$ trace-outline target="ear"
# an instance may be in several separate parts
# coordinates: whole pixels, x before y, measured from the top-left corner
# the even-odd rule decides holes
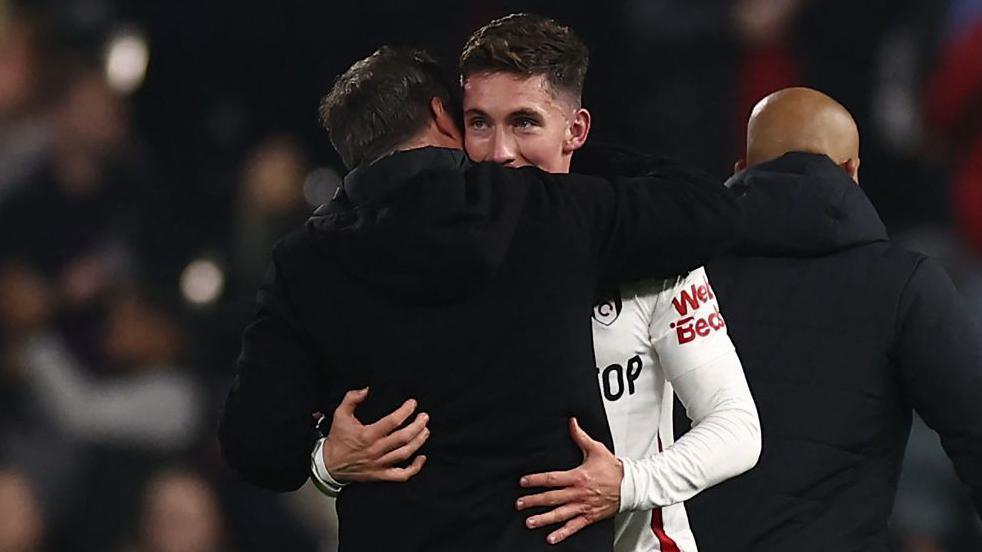
[[[859,176],[860,158],[851,158],[841,165],[842,169],[859,185]]]
[[[567,134],[563,144],[563,153],[568,154],[582,147],[587,140],[591,126],[591,115],[587,109],[581,107],[575,110],[571,119]]]
[[[747,167],[747,163],[745,159],[741,159],[737,161],[736,161],[734,165],[734,172],[737,173],[746,169]]]
[[[433,121],[438,131],[449,140],[458,143],[463,144],[463,136],[457,124],[457,118],[453,115],[448,113],[442,101],[439,97],[432,97],[430,105],[431,111],[433,115]]]

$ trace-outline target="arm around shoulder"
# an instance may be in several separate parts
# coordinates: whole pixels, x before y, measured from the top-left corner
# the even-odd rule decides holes
[[[738,208],[722,184],[699,172],[666,160],[650,163],[643,173],[632,177],[614,176],[548,175],[561,184],[568,184],[569,204],[578,219],[588,225],[598,262],[605,280],[622,281],[652,277],[671,277],[688,272],[704,264],[720,251],[733,236],[738,222]]]

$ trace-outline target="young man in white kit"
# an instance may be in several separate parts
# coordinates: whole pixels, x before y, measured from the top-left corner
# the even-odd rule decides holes
[[[761,448],[758,414],[704,268],[677,279],[621,284],[593,310],[593,330],[598,376],[617,456],[571,424],[573,436],[585,453],[585,463],[574,471],[532,475],[522,480],[523,486],[553,488],[519,500],[519,510],[548,505],[550,511],[527,518],[530,528],[561,524],[548,538],[555,543],[594,521],[616,514],[616,551],[696,551],[683,502],[704,489],[747,470],[756,463]],[[533,165],[551,172],[569,172],[573,152],[585,144],[590,128],[590,113],[579,104],[588,61],[588,50],[568,28],[546,18],[518,13],[492,22],[471,35],[461,57],[466,152],[474,161],[491,161],[514,167]],[[693,422],[692,430],[674,443],[672,417],[673,393],[677,393]]]
[[[518,501],[517,509],[544,512],[527,518],[529,528],[555,526],[547,539],[557,543],[593,522],[615,516],[615,551],[697,551],[682,502],[704,489],[752,468],[760,453],[760,426],[752,397],[704,269],[674,279],[619,284],[593,311],[594,345],[600,386],[617,456],[570,421],[572,437],[584,451],[584,464],[571,471],[529,475],[520,482],[533,493]],[[474,161],[491,161],[514,167],[533,165],[550,172],[569,173],[573,152],[584,145],[590,129],[590,113],[579,105],[589,52],[570,29],[543,17],[518,14],[490,22],[472,35],[461,56],[466,151]],[[383,438],[377,426],[398,427],[411,415],[415,405],[411,401],[379,423],[363,427],[353,415],[355,406],[367,395],[365,390],[349,393],[334,415],[330,436],[315,450],[314,480],[338,490],[341,481],[398,480],[414,476],[423,467],[419,457],[407,468],[395,468],[391,459],[406,460],[426,441],[425,416]],[[673,393],[677,393],[694,425],[691,431],[674,443],[672,420]]]

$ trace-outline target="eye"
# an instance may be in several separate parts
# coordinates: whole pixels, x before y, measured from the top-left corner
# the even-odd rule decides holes
[[[530,118],[526,117],[522,117],[515,120],[513,124],[516,128],[526,129],[531,127],[536,126],[536,122]]]
[[[474,130],[482,130],[487,128],[487,123],[485,119],[479,118],[474,118],[469,121],[469,127]]]

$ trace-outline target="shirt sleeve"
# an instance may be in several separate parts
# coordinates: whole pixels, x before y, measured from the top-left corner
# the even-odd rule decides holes
[[[286,292],[286,284],[274,259],[274,268],[258,295],[258,312],[256,318],[245,330],[237,366],[238,371],[226,400],[219,427],[219,439],[226,462],[245,479],[253,484],[276,491],[296,490],[306,482],[310,473],[311,454],[320,436],[315,426],[314,413],[319,410],[318,391],[326,385],[326,369],[311,339],[303,330]]]
[[[674,381],[689,371],[709,363],[717,358],[733,353],[734,347],[728,335],[725,321],[704,268],[699,267],[677,281],[676,285],[657,294],[650,322],[649,333],[651,341],[668,381]],[[743,371],[738,361],[738,368]]]
[[[726,327],[704,270],[700,268],[681,280],[674,288],[662,293],[656,302],[651,324],[652,341],[663,368],[693,423],[693,428],[663,452],[640,460],[623,459],[624,475],[621,486],[621,511],[646,510],[682,502],[712,486],[746,471],[756,465],[761,449],[761,433],[758,414],[738,356],[726,332]]]
[[[311,474],[314,485],[320,492],[330,497],[335,498],[339,495],[344,486],[348,485],[350,482],[342,482],[334,478],[327,468],[324,458],[324,448],[326,444],[326,438],[320,438],[317,442],[314,450],[311,455]]]

